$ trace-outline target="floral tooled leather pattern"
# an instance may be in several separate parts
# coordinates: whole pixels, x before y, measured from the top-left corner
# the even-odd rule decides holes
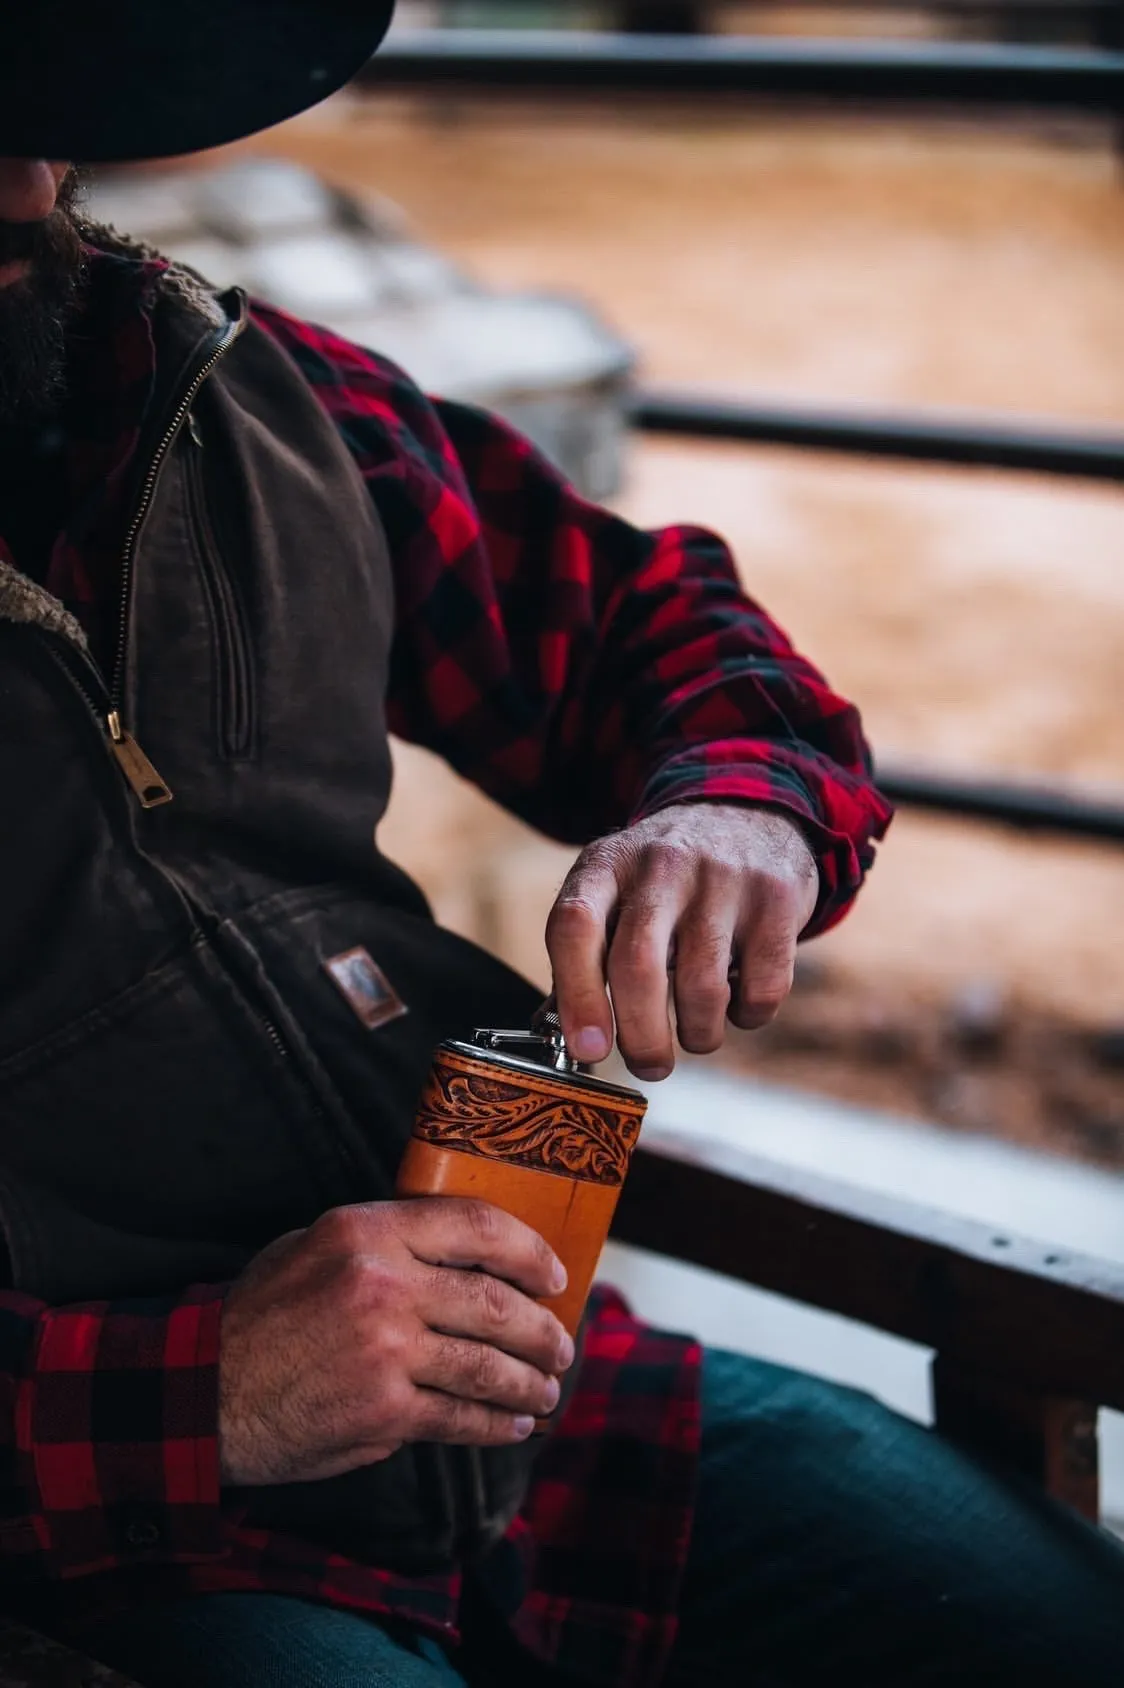
[[[441,1049],[419,1108],[413,1135],[428,1143],[593,1183],[618,1187],[623,1181],[640,1128],[645,1104],[580,1094],[573,1086],[528,1074],[499,1073],[484,1057],[478,1060]]]

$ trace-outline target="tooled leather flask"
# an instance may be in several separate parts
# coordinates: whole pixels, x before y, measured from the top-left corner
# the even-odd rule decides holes
[[[450,1040],[439,1045],[398,1177],[397,1194],[404,1197],[441,1195],[485,1199],[526,1223],[547,1241],[568,1271],[567,1289],[547,1304],[575,1339],[647,1104],[644,1095],[585,1072],[566,1050],[557,1015],[549,1008],[540,1012],[529,1031],[476,1030],[469,1041]]]

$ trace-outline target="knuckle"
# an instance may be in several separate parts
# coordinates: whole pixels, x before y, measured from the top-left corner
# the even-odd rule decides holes
[[[514,1418],[512,1412],[499,1409],[479,1407],[476,1412],[472,1441],[477,1445],[488,1446],[510,1445],[516,1438],[513,1432]]]
[[[681,988],[676,993],[676,1026],[682,1043],[686,1036],[704,1037],[713,1034],[719,1035],[731,1002],[730,986],[724,982],[720,984],[712,983],[688,991]]]
[[[435,1392],[428,1397],[423,1410],[419,1410],[413,1434],[413,1440],[431,1439],[448,1440],[452,1438],[460,1412],[460,1406],[456,1397]]]
[[[456,1441],[467,1439],[479,1409],[475,1409],[471,1403],[459,1397],[450,1396],[441,1400],[438,1410],[439,1433],[446,1439]]]
[[[370,1259],[352,1251],[337,1255],[332,1269],[336,1297],[354,1312],[379,1305],[383,1298],[382,1274]]]
[[[722,1046],[723,1034],[721,1030],[709,1029],[705,1031],[684,1030],[680,1035],[680,1042],[683,1049],[689,1054],[700,1055],[712,1054]]]
[[[744,867],[741,875],[743,884],[761,903],[768,903],[787,889],[790,884],[790,876],[785,866],[771,860],[751,864]]]
[[[538,1274],[549,1283],[553,1278],[557,1257],[553,1248],[538,1231],[530,1231],[529,1239],[530,1263]]]
[[[625,835],[618,833],[610,833],[589,843],[581,852],[570,876],[572,881],[578,881],[585,875],[591,873],[598,874],[616,871],[627,851],[627,843]]]
[[[654,1079],[666,1076],[673,1069],[674,1063],[673,1047],[670,1038],[664,1043],[658,1044],[642,1043],[626,1046],[623,1050],[625,1061],[631,1071],[639,1077],[646,1079]]]
[[[412,1391],[406,1379],[391,1377],[380,1384],[376,1403],[372,1400],[367,1407],[371,1422],[369,1429],[383,1434],[388,1428],[391,1434],[405,1434],[410,1425],[412,1402]]]
[[[483,1315],[489,1326],[495,1329],[501,1329],[509,1323],[512,1315],[514,1293],[508,1284],[490,1274],[482,1274],[479,1278],[476,1291]]]
[[[599,931],[601,921],[594,903],[578,891],[568,892],[564,891],[555,903],[548,917],[547,926],[548,938],[552,933],[555,937],[572,938],[581,938]]]
[[[705,914],[692,921],[686,934],[688,952],[692,961],[703,970],[719,970],[724,975],[729,965],[732,946],[732,922],[727,923],[712,913],[708,919]]]
[[[372,1259],[352,1256],[344,1267],[345,1296],[358,1314],[372,1330],[386,1331],[388,1315],[400,1315],[410,1307],[412,1300],[411,1289],[401,1275],[388,1268],[384,1262]]]
[[[730,985],[724,973],[719,975],[709,974],[691,982],[687,994],[688,1006],[705,1013],[722,1012],[730,996]]]
[[[504,1215],[492,1204],[478,1199],[466,1199],[457,1203],[456,1212],[475,1243],[488,1249],[499,1242],[504,1230]]]
[[[802,908],[807,892],[807,882],[803,876],[785,873],[766,872],[753,876],[750,888],[754,902],[785,929],[795,921],[798,911]]]
[[[789,873],[766,870],[754,873],[749,880],[749,887],[758,905],[772,915],[784,915],[796,905],[800,895],[802,882]]]
[[[725,1014],[710,1019],[691,1022],[680,1021],[678,1029],[678,1040],[683,1049],[692,1054],[709,1054],[721,1047],[724,1037]]]
[[[365,1376],[377,1376],[390,1382],[397,1377],[404,1377],[412,1370],[414,1341],[412,1332],[405,1322],[383,1318],[368,1318],[365,1322],[354,1325],[353,1340],[353,1367]]]
[[[742,992],[748,999],[782,1001],[792,984],[795,968],[795,945],[783,934],[766,935],[743,960],[742,975]]]
[[[730,991],[701,992],[690,1003],[678,1007],[676,1019],[681,1042],[688,1048],[688,1040],[707,1042],[708,1048],[716,1047],[721,1040],[721,1029],[730,1003]]]
[[[618,1039],[622,1052],[630,1062],[648,1055],[663,1057],[669,1054],[672,1046],[672,1032],[671,1017],[663,1003],[656,1014],[642,1015],[638,1012],[632,1014],[626,1022],[623,1014],[619,1014]]]
[[[568,1357],[563,1352],[564,1347],[571,1353],[573,1347],[563,1326],[556,1316],[543,1309],[538,1329],[535,1336],[536,1352],[544,1367],[550,1373],[567,1368],[561,1362]]]
[[[791,988],[791,975],[771,973],[750,980],[743,984],[740,994],[742,1002],[751,1009],[774,1012],[782,1006]]]
[[[757,958],[757,965],[751,968],[743,982],[743,991],[748,1000],[755,1002],[770,1002],[781,1003],[791,987],[794,972],[793,959],[787,956],[780,956],[769,962],[763,957]]]
[[[396,1371],[404,1371],[406,1359],[412,1347],[411,1334],[404,1320],[384,1318],[369,1321],[366,1337],[366,1349],[377,1356],[381,1368]]]
[[[670,1000],[666,977],[662,975],[655,979],[622,973],[613,977],[611,983],[617,1019],[618,1041],[622,1048],[633,1049],[640,1044],[660,1044],[670,1036]]]
[[[751,875],[753,870],[748,868],[743,859],[735,852],[711,848],[697,858],[697,864],[700,881],[709,888],[728,889],[731,884],[745,882]]]
[[[739,1023],[752,1026],[765,1024],[776,1016],[788,993],[788,986],[771,985],[760,987],[753,987],[740,998],[738,1006]]]
[[[750,972],[759,982],[761,988],[779,987],[786,988],[791,979],[795,962],[795,938],[787,930],[766,934],[756,945],[750,958]]]
[[[794,967],[796,950],[796,923],[774,910],[771,917],[761,923],[747,937],[742,950],[742,973],[764,986],[775,977],[783,980],[791,975]]]
[[[667,957],[657,944],[651,931],[641,926],[633,926],[617,934],[610,957],[610,973],[625,981],[648,978],[657,973],[667,973]]]
[[[645,852],[645,868],[648,876],[663,879],[675,879],[684,876],[696,864],[696,853],[692,847],[684,842],[673,838],[663,838],[650,843]]]
[[[465,1358],[465,1381],[471,1393],[478,1398],[487,1399],[494,1393],[500,1380],[501,1362],[496,1351],[483,1345],[476,1345]]]
[[[814,879],[820,878],[812,862],[812,877],[805,870],[805,864],[801,863],[786,868],[786,872],[773,875],[773,895],[783,908],[797,908],[807,895],[808,885],[812,885]]]
[[[316,1242],[330,1251],[349,1253],[358,1246],[362,1229],[359,1217],[359,1210],[353,1207],[347,1206],[332,1209],[320,1216],[310,1228],[310,1234]]]
[[[731,990],[726,978],[717,979],[712,977],[692,984],[689,988],[679,987],[676,999],[677,1034],[681,1045],[690,1052],[699,1054],[710,1053],[722,1044],[725,1020],[731,1004]]]
[[[730,948],[728,939],[723,939],[720,945],[711,946],[705,954],[694,952],[682,961],[677,969],[676,988],[677,1007],[680,1013],[707,1015],[723,1011],[730,994],[729,970],[730,962]]]

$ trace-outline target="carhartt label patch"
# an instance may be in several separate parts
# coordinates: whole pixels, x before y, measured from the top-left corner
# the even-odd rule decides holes
[[[357,947],[325,960],[322,966],[363,1025],[372,1030],[408,1012],[407,1007],[365,948]]]

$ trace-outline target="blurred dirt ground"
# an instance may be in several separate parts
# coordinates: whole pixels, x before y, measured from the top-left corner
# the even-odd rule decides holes
[[[422,233],[495,285],[560,287],[582,293],[638,345],[646,378],[726,392],[859,406],[932,405],[1055,418],[1074,425],[1124,426],[1124,171],[1105,134],[1086,127],[1023,128],[737,116],[728,106],[528,107],[343,99],[256,143],[396,199]],[[644,524],[688,520],[718,528],[734,545],[746,584],[862,710],[884,758],[1124,789],[1124,492],[1077,483],[973,472],[894,467],[748,448],[637,442],[621,509]],[[731,1054],[779,1077],[1124,1163],[1124,1075],[1100,1031],[1124,1024],[1124,852],[1032,841],[908,815],[897,820],[859,907],[841,930],[813,946],[816,984],[799,993],[782,1028]],[[492,943],[534,975],[547,976],[540,927],[568,857],[497,813],[418,753],[406,752],[384,841],[426,884],[443,919]],[[946,1027],[970,1001],[990,1001],[1001,1031],[968,1055]],[[890,1020],[898,1030],[880,1039],[869,1028]]]

